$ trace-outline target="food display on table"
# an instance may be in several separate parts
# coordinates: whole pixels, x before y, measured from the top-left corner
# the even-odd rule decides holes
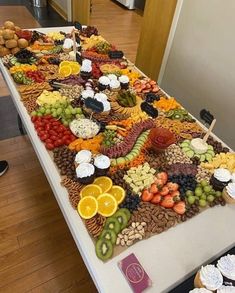
[[[54,30],[46,35],[36,30],[23,30],[10,21],[6,21],[0,30],[0,55],[18,89],[22,102],[30,116],[36,132],[41,142],[51,154],[61,176],[61,184],[68,190],[68,199],[82,220],[94,243],[94,249],[99,260],[106,261],[139,241],[161,233],[193,217],[208,208],[235,203],[235,154],[211,135],[205,140],[205,131],[174,97],[168,97],[155,81],[146,77],[126,59],[118,48],[103,38],[95,27],[88,27],[68,33]],[[217,267],[202,267],[195,281],[196,286],[205,288],[195,289],[195,292],[225,292],[220,288],[223,282],[223,275],[230,276],[227,270],[230,259],[221,260]]]

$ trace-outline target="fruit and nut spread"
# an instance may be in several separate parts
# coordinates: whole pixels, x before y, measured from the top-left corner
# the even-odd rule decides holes
[[[45,34],[35,30],[24,30],[7,20],[0,29],[0,56],[12,77],[20,94],[22,103],[26,107],[39,138],[49,152],[53,152],[53,159],[61,176],[61,184],[68,190],[68,199],[83,220],[88,232],[94,241],[97,257],[105,262],[117,253],[141,240],[163,232],[195,216],[205,209],[226,203],[222,195],[221,186],[230,190],[235,171],[235,154],[212,136],[202,145],[202,140],[205,132],[193,117],[180,104],[174,97],[168,97],[160,88],[155,81],[144,76],[123,57],[111,58],[118,49],[100,36],[98,30],[91,26],[75,31],[77,54],[73,55],[73,32],[56,31]],[[226,169],[226,183],[222,178],[220,169]],[[88,98],[90,106],[89,110],[85,104]]]

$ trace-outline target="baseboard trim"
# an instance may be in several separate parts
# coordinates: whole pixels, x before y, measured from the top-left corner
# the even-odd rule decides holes
[[[66,20],[68,19],[68,16],[66,11],[64,11],[64,9],[57,3],[53,0],[49,0],[48,2],[51,7],[60,15]]]

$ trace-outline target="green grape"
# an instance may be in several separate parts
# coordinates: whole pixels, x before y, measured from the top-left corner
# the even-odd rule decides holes
[[[78,120],[80,118],[80,114],[76,114],[75,116]]]
[[[36,116],[37,114],[37,112],[36,111],[32,111],[31,114],[31,116]]]
[[[78,114],[82,114],[82,109],[80,108],[75,108],[76,110],[77,115]]]
[[[57,115],[61,115],[61,114],[63,111],[63,109],[61,108],[59,108],[56,110],[57,114]]]
[[[71,110],[74,108],[70,105],[69,104],[67,108]]]
[[[37,116],[43,116],[42,113],[37,113]]]
[[[65,121],[66,123],[66,119],[62,118],[61,121],[64,125]]]
[[[65,112],[66,115],[70,115],[71,113],[71,111],[68,107],[67,109],[66,107]]]
[[[76,113],[76,109],[71,109],[71,112],[74,116]]]
[[[53,105],[55,109],[56,109],[60,108],[60,104],[61,103],[57,102]]]
[[[55,119],[57,116],[57,115],[56,111],[54,111],[53,110],[52,115]]]
[[[45,112],[46,115],[51,114],[51,111],[48,107]]]
[[[40,107],[39,110],[40,113],[44,114],[46,110],[44,107]]]
[[[68,121],[64,121],[63,124],[63,125],[67,127],[68,125],[69,127],[69,122]]]

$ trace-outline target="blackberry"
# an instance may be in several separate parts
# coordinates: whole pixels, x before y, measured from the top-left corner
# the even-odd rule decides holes
[[[137,195],[132,193],[132,192],[129,188],[126,193],[126,196],[123,202],[119,205],[121,209],[122,208],[126,208],[131,212],[132,212],[138,209],[140,202],[140,197]]]
[[[181,174],[179,175],[174,175],[176,174],[169,176],[169,181],[179,184],[180,188],[179,186],[180,195],[182,199],[185,197],[185,194],[187,190],[191,190],[194,191],[196,187],[197,183],[197,182],[194,176],[190,175]]]

